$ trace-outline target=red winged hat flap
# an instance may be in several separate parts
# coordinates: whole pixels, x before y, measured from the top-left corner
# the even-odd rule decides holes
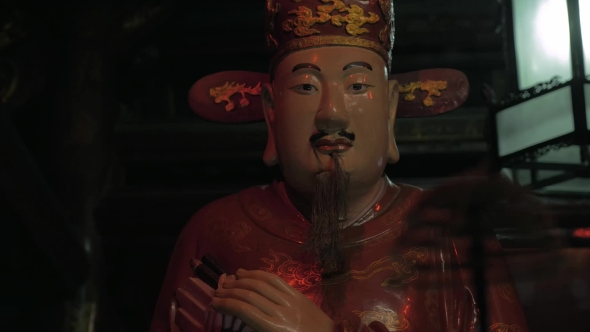
[[[215,122],[228,123],[236,123],[264,121],[261,92],[263,84],[270,82],[270,78],[268,74],[244,71],[225,71],[206,76],[195,83],[189,91],[189,103],[194,112],[204,118]],[[469,84],[467,78],[462,72],[451,69],[428,69],[408,73],[391,75],[390,79],[398,81],[400,88],[400,96],[397,114],[397,118],[408,117],[422,117],[440,114],[456,109],[467,100],[469,92]]]
[[[254,122],[264,120],[261,95],[262,85],[271,81],[268,74],[243,71],[226,71],[213,74],[205,77],[196,82],[191,88],[189,92],[189,103],[194,112],[204,118],[215,122],[228,123]]]

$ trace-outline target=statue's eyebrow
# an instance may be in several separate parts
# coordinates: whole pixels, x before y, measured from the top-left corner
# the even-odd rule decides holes
[[[313,64],[309,63],[302,63],[295,66],[294,65],[292,72],[303,69],[313,69],[321,72],[321,69],[317,66]]]
[[[372,71],[372,66],[369,64],[365,62],[353,62],[349,64],[345,66],[344,65],[343,71],[345,71],[352,68],[360,67],[365,68],[371,71]]]

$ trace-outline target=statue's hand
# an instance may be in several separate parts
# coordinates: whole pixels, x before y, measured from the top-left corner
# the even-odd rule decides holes
[[[238,270],[236,281],[227,280],[216,292],[212,302],[213,308],[220,313],[235,316],[240,319],[256,331],[261,332],[271,331],[308,332],[332,332],[335,328],[334,322],[318,307],[304,295],[292,287],[278,276],[264,271],[252,271]]]
[[[215,311],[210,305],[214,295],[215,290],[198,278],[189,278],[177,289],[173,306],[174,326],[171,331],[194,332],[217,332],[228,331],[251,332],[252,330],[235,317],[224,315]],[[219,280],[219,288],[226,280],[230,282],[236,280],[235,276],[230,276],[222,275]]]

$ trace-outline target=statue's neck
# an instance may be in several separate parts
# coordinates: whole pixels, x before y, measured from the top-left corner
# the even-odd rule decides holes
[[[388,181],[386,176],[384,176],[367,190],[359,191],[350,191],[347,195],[347,213],[344,221],[343,222],[343,226],[347,227],[353,224],[363,217],[380,200],[384,193],[387,186]],[[300,194],[293,189],[285,182],[285,191],[289,199],[293,205],[307,220],[311,220],[312,202],[312,198],[307,195]]]

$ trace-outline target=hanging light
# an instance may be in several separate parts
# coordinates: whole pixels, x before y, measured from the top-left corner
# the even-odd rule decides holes
[[[518,93],[509,94],[508,98],[493,106],[491,119],[494,137],[491,145],[497,157],[498,167],[516,182],[529,187],[542,194],[577,194],[590,195],[590,152],[588,148],[590,141],[590,0],[501,0],[502,5],[509,81],[509,88]]]

